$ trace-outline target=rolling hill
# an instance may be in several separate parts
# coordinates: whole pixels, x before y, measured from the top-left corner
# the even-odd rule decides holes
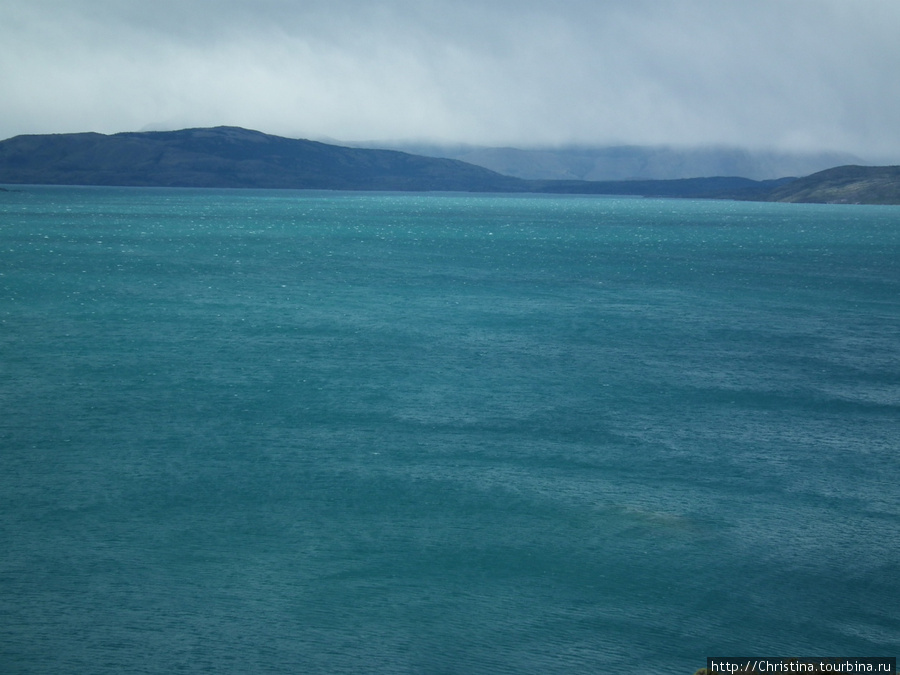
[[[767,200],[784,202],[811,203],[900,204],[900,166],[868,167],[851,165],[832,168],[793,181],[775,189],[767,195]]]
[[[520,181],[457,160],[421,157],[397,151],[347,148],[305,140],[289,139],[235,127],[217,127],[165,132],[138,132],[107,135],[88,133],[17,136],[0,143],[0,183],[191,187],[282,188],[351,190],[407,190],[509,191],[518,188]]]

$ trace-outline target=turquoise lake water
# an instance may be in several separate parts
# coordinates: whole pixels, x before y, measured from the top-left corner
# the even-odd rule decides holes
[[[900,208],[576,197],[25,187],[0,196],[0,673],[691,673],[710,656],[898,656],[900,638]]]

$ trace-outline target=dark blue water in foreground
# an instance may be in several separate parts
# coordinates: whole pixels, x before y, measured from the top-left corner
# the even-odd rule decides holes
[[[58,188],[29,188],[0,194],[0,669],[9,673],[692,673],[711,655],[898,656],[900,634],[900,208],[595,198]]]

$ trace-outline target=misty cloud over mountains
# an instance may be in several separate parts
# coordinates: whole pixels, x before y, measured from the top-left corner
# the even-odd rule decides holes
[[[377,3],[348,0],[215,0],[139,2],[135,0],[33,0],[7,4],[0,27],[0,96],[5,100],[0,135],[80,131],[102,132],[231,124],[292,137],[423,141],[521,147],[575,144],[604,145],[723,145],[796,151],[832,150],[853,153],[874,161],[900,158],[900,133],[895,118],[900,105],[900,4],[893,0],[754,0],[609,0],[509,1],[387,0]]]
[[[724,176],[740,176],[757,180],[764,180],[792,176],[804,176],[839,165],[866,164],[861,158],[847,153],[822,152],[796,153],[761,151],[718,147],[684,148],[643,146],[583,147],[531,149],[466,146],[443,146],[416,144],[397,144],[395,149],[428,156],[456,159],[487,168],[502,174],[525,179],[607,181],[630,180],[666,180],[699,177]],[[383,143],[372,143],[371,147],[384,147]]]

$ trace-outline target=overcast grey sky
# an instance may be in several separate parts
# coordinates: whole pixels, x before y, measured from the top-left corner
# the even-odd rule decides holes
[[[900,0],[379,0],[0,0],[0,139],[23,133],[94,131],[107,133],[148,128],[237,125],[286,136],[354,140],[425,140],[523,146],[573,143],[722,144],[783,149],[831,149],[900,161]]]

